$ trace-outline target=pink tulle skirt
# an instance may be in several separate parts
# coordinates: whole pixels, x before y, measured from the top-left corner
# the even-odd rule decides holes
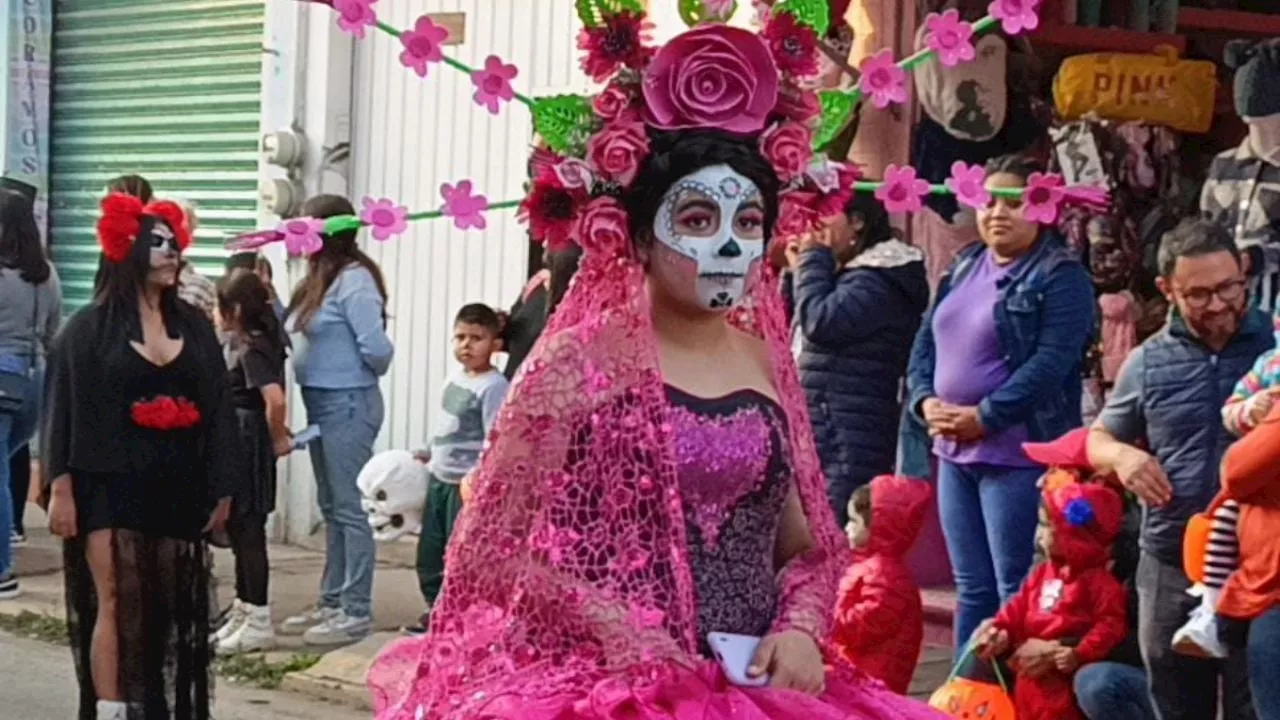
[[[495,689],[488,701],[464,713],[449,716],[448,720],[786,720],[944,720],[946,716],[916,700],[897,695],[877,681],[859,678],[851,680],[829,672],[826,692],[818,698],[792,691],[763,688],[740,688],[729,684],[718,665],[709,661],[692,670],[677,667],[660,672],[658,681],[635,684],[619,679],[606,679],[580,692],[569,692],[541,698],[534,687],[520,687],[524,683],[508,682]],[[375,717],[379,720],[423,720],[436,716],[420,712],[413,700],[413,688],[402,688],[408,697],[393,707],[379,707],[379,693],[375,691]]]

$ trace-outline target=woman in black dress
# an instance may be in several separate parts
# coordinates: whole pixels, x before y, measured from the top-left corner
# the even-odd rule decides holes
[[[225,526],[239,468],[236,422],[220,347],[207,317],[175,296],[182,251],[191,241],[179,206],[166,202],[143,203],[134,197],[114,193],[103,200],[97,235],[102,249],[102,278],[92,302],[69,320],[51,350],[42,441],[51,531],[64,539],[68,624],[80,687],[79,720],[208,720],[210,707],[208,571],[201,535]]]
[[[225,622],[215,636],[219,654],[234,654],[272,649],[276,641],[268,603],[268,567],[266,521],[275,506],[277,458],[289,454],[293,444],[285,421],[286,401],[283,385],[285,353],[280,326],[264,282],[252,270],[234,269],[219,282],[217,289],[216,318],[227,339],[224,349],[228,367],[228,379],[235,407],[243,458],[248,462],[246,481],[241,483],[233,500],[227,535],[235,557],[236,598]]]

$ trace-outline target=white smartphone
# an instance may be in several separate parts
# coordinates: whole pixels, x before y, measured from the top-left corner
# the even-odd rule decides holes
[[[320,437],[320,429],[318,425],[311,425],[299,432],[293,435],[293,450],[299,450],[304,449]]]
[[[758,637],[712,632],[708,636],[708,644],[731,684],[742,687],[762,687],[767,685],[770,679],[767,673],[759,677],[752,678],[747,675],[747,669],[751,663],[762,638]]]

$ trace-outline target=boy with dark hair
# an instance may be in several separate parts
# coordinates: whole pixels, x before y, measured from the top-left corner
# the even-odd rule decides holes
[[[455,318],[453,337],[453,355],[463,368],[452,376],[443,389],[435,430],[428,447],[415,453],[417,459],[427,465],[430,476],[417,556],[417,572],[421,591],[430,609],[443,585],[445,550],[462,503],[460,483],[476,466],[487,434],[492,428],[509,386],[506,377],[492,366],[491,359],[502,347],[500,318],[493,308],[473,302],[461,308]]]

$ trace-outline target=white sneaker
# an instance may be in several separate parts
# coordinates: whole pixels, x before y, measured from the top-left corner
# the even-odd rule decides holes
[[[11,547],[17,548],[18,547],[25,547],[29,541],[25,534],[14,531],[11,535]]]
[[[372,632],[372,623],[370,617],[350,617],[340,610],[337,615],[332,616],[326,621],[307,630],[302,637],[308,645],[323,646],[343,645],[357,642],[369,636]]]
[[[96,716],[97,720],[128,720],[128,707],[125,702],[115,701],[98,700],[96,703]]]
[[[248,606],[235,598],[222,626],[214,634],[211,640],[211,644],[216,646],[237,632],[244,623],[248,614]]]
[[[303,635],[307,630],[324,623],[334,616],[341,614],[341,610],[337,608],[316,607],[286,619],[280,626],[279,631],[280,635],[292,636]]]
[[[247,612],[245,620],[234,633],[220,642],[217,647],[217,652],[222,655],[230,655],[271,650],[276,646],[276,635],[271,622],[269,606],[255,606],[246,604]]]
[[[1222,659],[1227,657],[1227,651],[1219,638],[1217,619],[1212,603],[1202,602],[1192,610],[1189,620],[1174,633],[1172,645],[1176,652],[1188,656],[1209,659]]]

